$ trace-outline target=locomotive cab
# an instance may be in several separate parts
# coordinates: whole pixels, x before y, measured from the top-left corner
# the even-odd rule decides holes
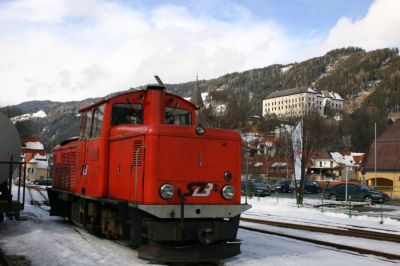
[[[54,160],[53,187],[48,190],[52,215],[61,215],[95,232],[111,237],[125,240],[134,246],[139,246],[139,256],[146,259],[168,262],[193,260],[196,256],[195,261],[210,261],[235,255],[240,252],[240,246],[236,239],[240,214],[251,206],[240,204],[241,166],[241,139],[238,133],[227,130],[211,128],[205,129],[196,123],[196,106],[176,95],[168,93],[163,86],[149,86],[146,90],[130,91],[104,99],[80,110],[81,122],[79,138],[69,140],[57,146],[54,150]]]

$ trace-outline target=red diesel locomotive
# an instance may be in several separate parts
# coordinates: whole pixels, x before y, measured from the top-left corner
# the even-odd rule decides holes
[[[80,136],[67,140],[54,148],[53,167],[53,185],[48,191],[51,208],[50,214],[64,217],[93,232],[124,241],[130,245],[138,247],[139,258],[165,262],[174,261],[213,261],[233,256],[240,253],[240,245],[236,238],[241,213],[251,206],[240,204],[241,178],[241,139],[238,133],[222,129],[206,128],[196,124],[196,107],[191,103],[178,96],[166,92],[165,87],[153,85],[141,90],[124,92],[104,99],[80,110],[81,117]]]

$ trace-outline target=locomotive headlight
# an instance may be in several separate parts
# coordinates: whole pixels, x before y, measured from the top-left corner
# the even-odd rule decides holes
[[[204,134],[205,130],[203,126],[199,124],[197,126],[196,124],[195,130],[198,135],[200,135]]]
[[[230,171],[226,171],[224,174],[224,180],[226,181],[230,181],[232,177],[232,173]]]
[[[171,199],[174,195],[174,189],[172,185],[168,184],[163,184],[160,188],[160,196],[164,199]]]
[[[225,199],[229,200],[234,198],[235,194],[235,192],[234,187],[230,185],[227,185],[222,188],[222,195]]]

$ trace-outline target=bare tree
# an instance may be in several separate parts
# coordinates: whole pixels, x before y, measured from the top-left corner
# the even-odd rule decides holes
[[[325,118],[321,117],[318,113],[311,113],[303,117],[303,144],[301,175],[297,196],[297,204],[303,204],[304,192],[304,182],[306,178],[305,170],[308,163],[311,157],[312,153],[323,148],[326,143],[330,141],[332,134],[332,129],[326,122]]]

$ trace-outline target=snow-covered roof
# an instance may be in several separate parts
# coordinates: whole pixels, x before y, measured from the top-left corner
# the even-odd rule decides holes
[[[343,101],[342,97],[337,93],[335,92],[324,90],[325,91],[321,91],[321,93],[322,97],[326,98],[330,98],[334,100],[336,100]]]
[[[26,142],[25,144],[25,148],[35,150],[44,150],[44,147],[42,143],[38,142]]]
[[[35,163],[37,168],[42,169],[47,169],[48,167],[48,161],[46,160],[47,161],[39,160],[34,158],[30,160],[29,163]]]
[[[358,166],[359,163],[355,157],[359,157],[364,155],[364,153],[350,153],[350,155],[345,154],[345,155],[340,154],[342,153],[336,152],[331,152],[332,159],[339,164],[347,166]]]
[[[283,162],[276,162],[274,163],[273,163],[271,167],[286,167],[287,165],[287,163]]]
[[[316,91],[311,88],[307,88],[307,92],[314,93],[318,93]]]
[[[47,159],[46,155],[35,154],[34,157],[34,159],[41,160],[47,160]]]
[[[337,93],[333,93],[334,98],[338,100],[343,100],[341,96]]]

